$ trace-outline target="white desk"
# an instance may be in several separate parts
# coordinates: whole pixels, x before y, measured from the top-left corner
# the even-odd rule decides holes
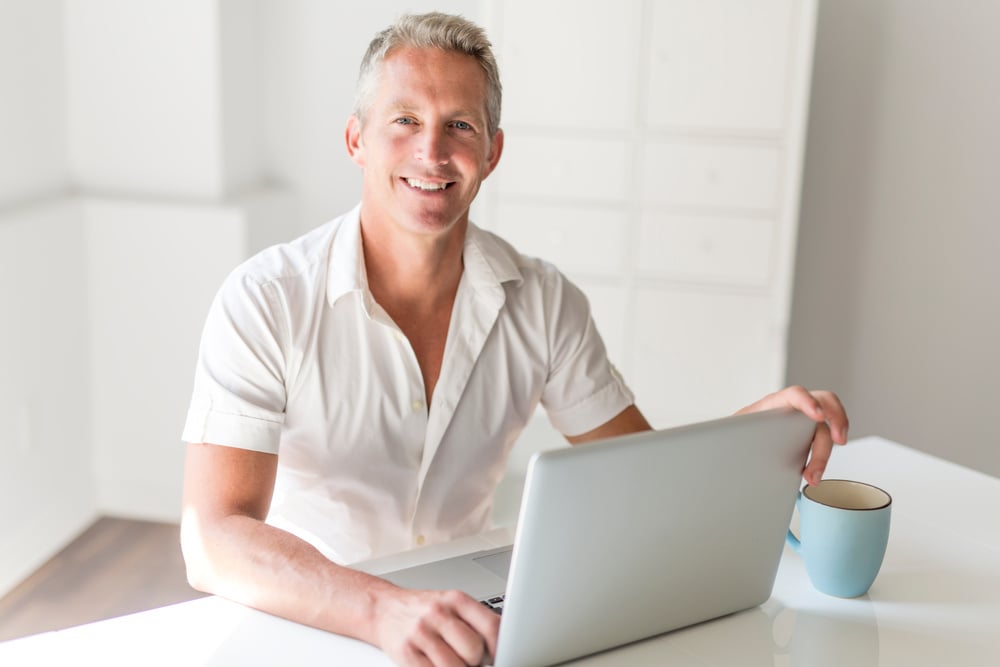
[[[771,599],[761,607],[575,662],[579,665],[626,667],[632,665],[848,666],[883,665],[1000,665],[1000,480],[877,438],[865,438],[836,451],[826,477],[850,477],[882,486],[894,496],[892,530],[883,569],[867,597],[847,601],[826,596],[811,588],[799,558],[786,548]],[[372,646],[279,619],[217,598],[206,598],[138,614],[0,644],[0,666],[59,664],[225,666],[235,667],[316,665],[391,666],[389,660]],[[491,535],[371,562],[365,568],[377,572],[396,564],[502,543],[510,534],[499,530]]]

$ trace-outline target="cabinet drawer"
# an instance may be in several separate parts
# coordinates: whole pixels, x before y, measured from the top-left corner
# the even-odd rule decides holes
[[[507,203],[497,204],[497,232],[523,253],[550,261],[565,273],[579,272],[613,276],[621,275],[623,268],[629,228],[627,214],[622,210],[609,207]]]
[[[500,54],[504,84],[504,125],[543,124],[561,129],[596,130],[621,130],[629,128],[634,121],[639,80],[640,40],[636,38],[642,27],[642,1],[629,0],[571,5],[561,0],[507,0],[496,4],[501,6],[502,22],[499,33],[503,36]]]
[[[501,196],[529,196],[551,198],[574,199],[587,202],[600,201],[622,202],[627,196],[628,146],[625,140],[546,137],[518,135],[517,140],[505,144],[504,154],[496,174],[496,189]]]
[[[677,415],[720,416],[728,414],[774,390],[781,384],[784,365],[784,335],[772,316],[773,302],[768,296],[716,293],[702,291],[644,287],[637,290],[635,318],[630,340],[635,360],[631,367],[634,377],[626,378],[634,389],[639,407],[648,413],[655,426],[667,422],[676,423]]]
[[[775,132],[784,128],[787,114],[787,87],[794,56],[796,18],[801,8],[793,0],[657,0],[651,3],[650,31],[651,35],[647,67],[646,123],[653,128],[688,128]]]
[[[661,140],[648,142],[643,148],[642,197],[644,203],[685,208],[698,207],[771,213],[775,211],[778,202],[781,159],[781,150],[774,146],[756,146]]]
[[[770,279],[774,242],[774,221],[766,218],[753,218],[674,215],[646,211],[640,219],[638,254],[638,269],[642,274],[654,277],[751,286],[765,286]]]

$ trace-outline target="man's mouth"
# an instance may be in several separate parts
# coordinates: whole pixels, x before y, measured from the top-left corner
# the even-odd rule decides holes
[[[410,187],[424,191],[439,191],[444,190],[454,184],[454,182],[431,182],[413,178],[404,178],[405,181]]]

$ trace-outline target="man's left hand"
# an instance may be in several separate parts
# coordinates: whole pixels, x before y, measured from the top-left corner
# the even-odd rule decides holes
[[[847,415],[839,398],[834,393],[827,391],[809,391],[800,386],[792,386],[767,396],[737,412],[741,414],[785,407],[796,409],[815,421],[817,425],[811,447],[810,457],[802,475],[811,486],[820,483],[834,444],[846,444],[849,425]]]

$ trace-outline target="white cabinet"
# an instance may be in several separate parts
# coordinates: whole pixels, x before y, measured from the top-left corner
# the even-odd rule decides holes
[[[801,92],[790,87],[790,76],[801,54],[797,52],[799,38],[801,3],[788,0],[652,0],[646,4],[649,42],[644,121],[651,128],[703,128],[710,131],[722,129],[783,132],[789,113],[788,98]]]
[[[816,11],[815,0],[631,0],[567,3],[554,0],[499,0],[486,3],[485,21],[499,54],[504,86],[505,154],[474,212],[476,218],[526,252],[554,261],[589,294],[596,319],[614,359],[635,391],[639,405],[657,427],[727,414],[783,384],[799,194]]]

